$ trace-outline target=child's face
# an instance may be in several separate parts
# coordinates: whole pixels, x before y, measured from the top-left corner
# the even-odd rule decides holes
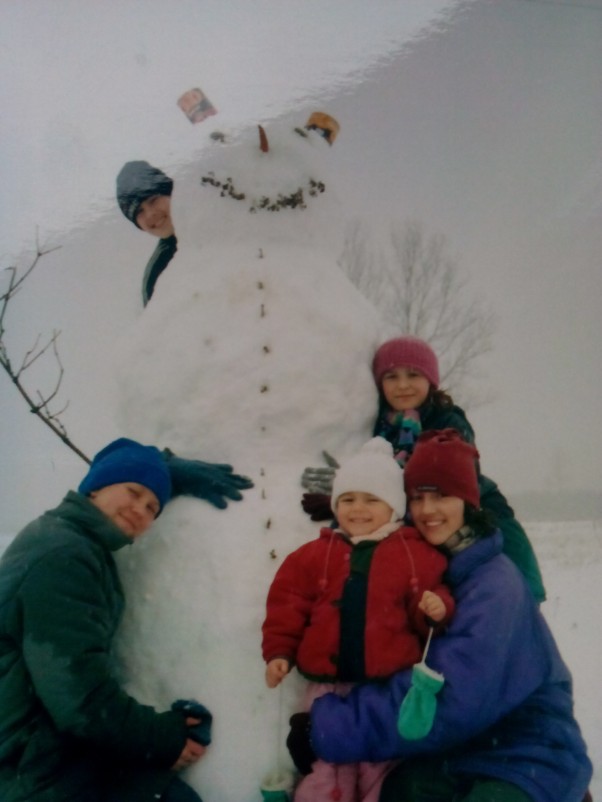
[[[171,219],[170,210],[171,198],[166,195],[161,195],[157,194],[151,196],[142,202],[138,210],[136,217],[137,224],[141,230],[160,238],[165,238],[174,234],[173,224]]]
[[[391,522],[393,515],[393,509],[383,500],[369,493],[355,491],[351,491],[342,494],[338,497],[336,505],[336,514],[340,527],[350,536],[366,535],[371,534],[387,523]]]
[[[92,503],[97,507],[120,529],[130,538],[135,539],[144,533],[152,523],[160,511],[160,503],[156,496],[150,489],[136,482],[124,482],[109,485],[92,492],[89,497]]]
[[[446,496],[437,491],[413,491],[409,496],[409,509],[415,526],[427,542],[434,546],[442,545],[456,532],[464,525],[464,501],[458,497],[452,496]]]
[[[397,367],[386,372],[382,378],[382,391],[386,401],[393,410],[398,411],[416,409],[421,406],[428,397],[430,386],[428,379],[419,371],[412,368],[402,367]]]

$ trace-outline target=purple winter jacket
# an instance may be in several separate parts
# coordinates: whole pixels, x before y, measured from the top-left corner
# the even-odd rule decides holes
[[[311,741],[317,755],[328,762],[343,763],[384,760],[420,754],[445,753],[451,773],[498,778],[518,785],[537,802],[581,802],[593,772],[579,728],[573,714],[572,681],[547,625],[519,571],[502,552],[502,538],[499,532],[478,541],[451,559],[446,577],[456,600],[456,613],[446,633],[431,643],[427,665],[444,674],[446,682],[437,697],[437,714],[430,734],[420,741],[406,741],[396,731],[399,707],[410,685],[411,671],[401,671],[386,683],[367,683],[356,687],[346,698],[328,694],[316,700],[311,708]]]

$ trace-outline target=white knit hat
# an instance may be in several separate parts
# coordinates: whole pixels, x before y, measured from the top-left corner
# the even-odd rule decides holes
[[[336,503],[340,495],[347,492],[360,492],[369,493],[385,501],[401,519],[405,513],[406,501],[403,484],[403,471],[394,458],[392,445],[381,437],[374,437],[363,446],[358,453],[343,463],[336,473],[334,479],[331,500],[333,510],[336,515]]]

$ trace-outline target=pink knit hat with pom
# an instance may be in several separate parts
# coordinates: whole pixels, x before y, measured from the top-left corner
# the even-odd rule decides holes
[[[389,340],[379,347],[374,355],[372,370],[377,386],[380,387],[383,376],[387,371],[402,367],[415,369],[421,372],[435,389],[439,387],[439,370],[437,357],[431,347],[422,339],[412,336],[405,336]]]

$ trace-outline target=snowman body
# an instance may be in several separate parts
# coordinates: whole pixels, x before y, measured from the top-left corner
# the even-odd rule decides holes
[[[177,177],[171,206],[179,250],[158,283],[152,300],[134,326],[119,356],[118,383],[123,433],[130,437],[170,448],[179,456],[233,464],[235,471],[252,477],[255,486],[223,511],[195,498],[178,498],[166,508],[152,531],[119,560],[128,603],[120,640],[131,692],[139,699],[164,709],[177,697],[197,698],[213,712],[213,742],[207,754],[185,778],[211,802],[250,802],[258,798],[262,776],[290,765],[284,745],[289,714],[298,709],[303,682],[292,672],[277,690],[266,689],[260,647],[266,595],[275,571],[288,553],[317,535],[319,527],[302,512],[300,475],[306,465],[321,465],[323,448],[339,459],[351,454],[370,437],[378,399],[371,373],[372,353],[385,336],[374,309],[354,288],[337,265],[345,216],[334,191],[335,152],[320,136],[288,129],[269,133],[269,151],[261,152],[255,130],[231,145],[216,143],[183,178]]]

